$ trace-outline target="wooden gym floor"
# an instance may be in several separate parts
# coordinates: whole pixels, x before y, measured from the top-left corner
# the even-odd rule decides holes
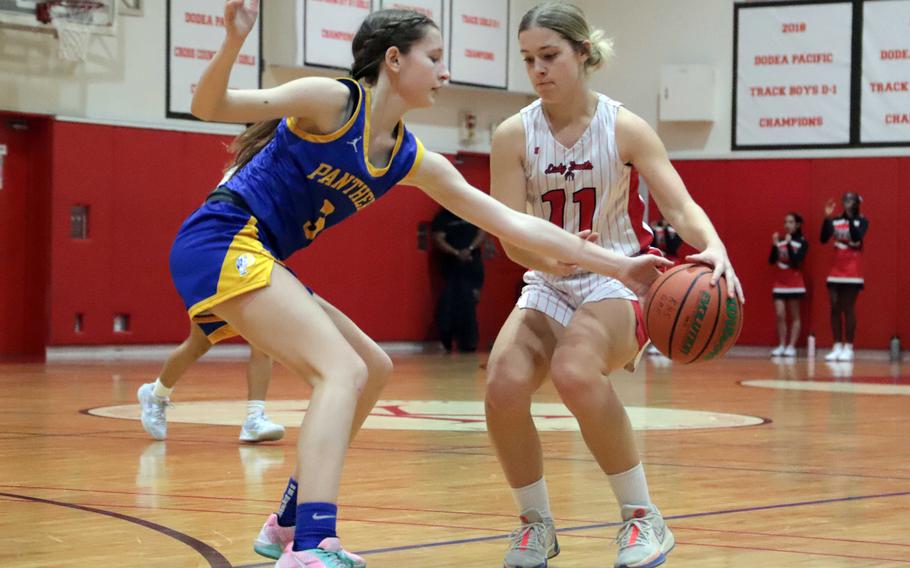
[[[636,425],[653,498],[670,522],[678,541],[667,567],[910,567],[910,378],[884,362],[779,364],[765,359],[729,358],[711,365],[684,367],[649,361],[633,375],[620,372],[614,379]],[[245,361],[204,361],[192,368],[175,393],[167,442],[151,442],[136,419],[135,389],[156,376],[161,361],[27,364],[0,364],[0,566],[11,568],[62,566],[106,566],[252,568],[274,564],[252,552],[251,541],[279,498],[292,467],[296,427],[280,442],[251,447],[236,441],[244,411]],[[500,567],[506,537],[515,524],[514,505],[482,428],[483,356],[412,355],[397,357],[395,375],[367,429],[363,430],[349,453],[342,489],[339,531],[349,549],[365,554],[370,567]],[[535,414],[542,431],[548,480],[563,553],[549,564],[554,568],[612,567],[618,511],[606,482],[562,408],[549,383],[539,395]],[[269,415],[283,422],[299,424],[308,391],[277,365],[270,394]]]

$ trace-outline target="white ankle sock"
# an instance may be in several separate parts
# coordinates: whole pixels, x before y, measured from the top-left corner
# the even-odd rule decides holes
[[[542,477],[540,480],[525,487],[512,489],[514,498],[521,513],[522,512],[533,509],[539,512],[542,517],[552,518],[549,506],[549,497],[545,478]]]
[[[261,400],[248,400],[248,418],[263,414],[264,412],[265,401]]]
[[[649,493],[643,467],[640,462],[638,465],[624,472],[607,476],[620,507],[624,505],[649,506],[652,504]]]
[[[160,398],[168,398],[174,389],[166,387],[161,383],[160,378],[156,378],[153,389],[153,394]]]

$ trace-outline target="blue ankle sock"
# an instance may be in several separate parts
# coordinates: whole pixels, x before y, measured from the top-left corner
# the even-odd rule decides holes
[[[332,503],[312,502],[297,505],[297,523],[296,523],[293,549],[298,551],[317,548],[323,539],[337,536],[336,529],[337,505]]]
[[[277,513],[279,526],[286,527],[294,526],[296,524],[297,494],[298,485],[295,479],[291,477],[281,500]]]

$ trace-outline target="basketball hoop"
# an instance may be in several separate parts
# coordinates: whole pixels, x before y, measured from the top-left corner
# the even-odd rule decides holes
[[[84,60],[87,54],[88,45],[94,28],[95,12],[106,7],[102,2],[84,0],[49,0],[36,4],[36,17],[40,22],[53,25],[58,39],[58,58],[68,61],[79,61]]]

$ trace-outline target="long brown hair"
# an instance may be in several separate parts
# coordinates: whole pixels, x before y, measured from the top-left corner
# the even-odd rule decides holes
[[[234,160],[225,170],[235,169],[238,170],[244,166],[263,148],[270,142],[274,135],[278,125],[282,119],[270,119],[272,120],[258,122],[249,126],[231,142],[228,148],[230,152],[234,153]]]
[[[352,45],[354,60],[350,75],[356,80],[362,80],[374,85],[378,78],[382,62],[389,47],[396,46],[405,55],[414,43],[422,39],[426,33],[428,27],[437,27],[433,20],[422,14],[410,10],[387,9],[373,12],[364,20],[353,40]],[[235,154],[233,162],[226,170],[242,168],[263,148],[271,141],[281,119],[274,119],[252,124],[232,141],[228,149]]]

